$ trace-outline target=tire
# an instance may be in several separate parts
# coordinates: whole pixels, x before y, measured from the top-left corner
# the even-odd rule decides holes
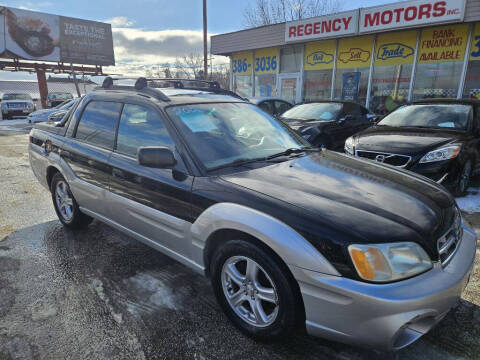
[[[458,197],[460,196],[464,196],[466,193],[470,184],[471,177],[473,170],[472,166],[472,162],[471,160],[467,160],[463,166],[455,181],[455,185],[454,189],[453,194]]]
[[[277,339],[290,334],[302,320],[303,309],[297,283],[287,275],[288,268],[263,249],[245,240],[230,240],[218,249],[213,256],[210,267],[211,281],[217,299],[224,312],[236,327],[249,337],[262,341]],[[247,276],[247,268],[252,275],[256,265],[258,276]],[[235,299],[238,299],[237,306],[233,305]],[[248,283],[255,278],[256,280],[251,283]],[[230,274],[236,274],[233,278]],[[259,307],[263,312],[263,317]]]
[[[50,186],[54,207],[58,217],[64,226],[73,229],[77,229],[85,227],[92,222],[92,218],[86,215],[81,212],[76,201],[71,192],[69,185],[61,174],[57,172],[53,177]]]

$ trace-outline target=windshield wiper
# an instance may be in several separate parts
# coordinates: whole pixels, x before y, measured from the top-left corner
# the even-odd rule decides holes
[[[277,157],[284,156],[288,156],[293,154],[297,154],[309,151],[318,151],[321,149],[310,147],[305,147],[301,148],[290,148],[278,153],[269,156],[265,159],[268,160],[273,159]]]
[[[212,171],[230,167],[238,167],[251,163],[262,161],[266,161],[268,159],[264,157],[260,157],[258,158],[240,158],[228,163],[213,167],[212,168],[208,168],[207,171]]]

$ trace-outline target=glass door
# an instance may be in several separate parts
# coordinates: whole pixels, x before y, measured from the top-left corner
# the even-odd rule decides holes
[[[293,103],[301,102],[301,93],[300,74],[281,74],[277,76],[279,80],[278,85],[278,89],[279,97]]]

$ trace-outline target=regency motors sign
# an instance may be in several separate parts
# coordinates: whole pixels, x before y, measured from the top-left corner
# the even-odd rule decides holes
[[[436,23],[441,23],[462,21],[464,17],[465,0],[436,0],[418,0],[398,3],[373,8],[360,9],[359,33],[374,31],[401,28],[413,26],[430,25]]]
[[[285,23],[285,38],[286,42],[334,37],[409,27],[456,22],[462,22],[464,17],[466,0],[416,0],[397,3],[335,14]]]
[[[358,27],[358,11],[350,11],[337,14],[318,17],[286,23],[285,41],[289,42],[301,40],[305,40],[319,38],[325,38],[343,35],[356,34]]]
[[[115,65],[111,25],[103,23],[48,14],[12,8],[0,7],[0,34],[5,36],[0,36],[0,57],[81,64],[100,65]]]

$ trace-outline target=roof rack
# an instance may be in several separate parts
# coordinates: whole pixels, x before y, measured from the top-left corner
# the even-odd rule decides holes
[[[136,78],[130,77],[114,78],[107,76],[104,80],[101,89],[131,90],[133,86],[121,85],[114,85],[114,81],[129,80],[135,80],[134,89],[144,92],[162,101],[170,101],[169,97],[159,89],[165,88],[164,83],[170,84],[173,88],[182,89],[204,91],[212,92],[218,94],[229,95],[244,100],[246,100],[231,90],[222,89],[220,85],[217,81],[213,81],[192,79],[159,78],[148,78],[142,77]],[[206,85],[204,86],[192,86],[191,83],[198,83]]]

